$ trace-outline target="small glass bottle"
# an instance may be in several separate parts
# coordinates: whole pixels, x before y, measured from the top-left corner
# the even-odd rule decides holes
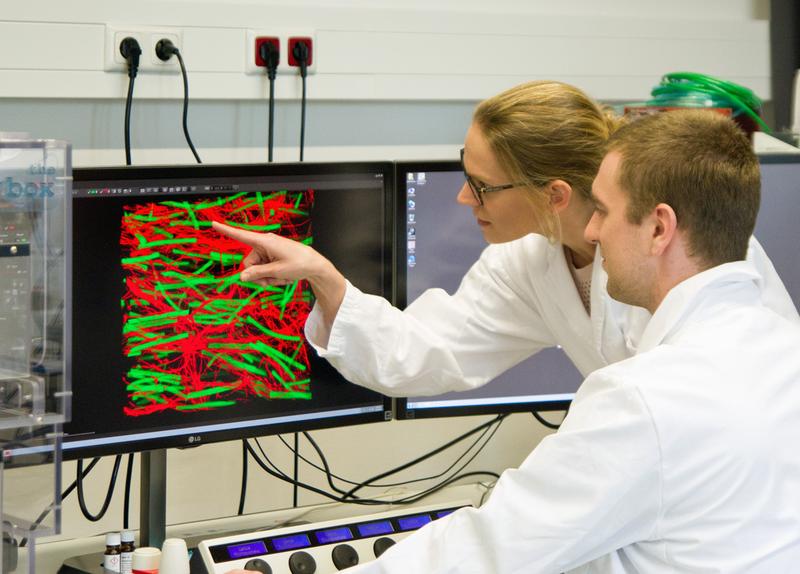
[[[126,530],[121,532],[120,559],[120,574],[132,574],[132,557],[135,549],[134,532]]]
[[[120,573],[120,543],[121,541],[119,533],[107,533],[105,542],[106,546],[103,558],[103,564],[104,572],[111,573]]]

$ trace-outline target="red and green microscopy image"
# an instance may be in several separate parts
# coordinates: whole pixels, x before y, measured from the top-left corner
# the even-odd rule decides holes
[[[312,305],[311,293],[306,282],[267,287],[239,280],[242,260],[251,249],[210,229],[212,220],[255,232],[272,232],[308,244],[312,242],[310,212],[315,192],[309,191],[250,192],[192,200],[164,200],[125,206],[120,239],[125,290],[122,300],[124,354],[132,363],[124,378],[128,400],[123,413],[132,417],[168,411],[179,412],[219,409],[261,400],[311,399],[309,357],[302,330]]]

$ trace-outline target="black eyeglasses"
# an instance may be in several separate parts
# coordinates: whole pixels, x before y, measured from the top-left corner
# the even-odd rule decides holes
[[[524,184],[522,183],[514,183],[491,186],[485,186],[479,185],[477,181],[471,176],[467,172],[464,165],[464,148],[460,148],[460,160],[463,173],[468,184],[475,198],[479,205],[483,205],[483,196],[485,193],[498,191],[513,188]]]

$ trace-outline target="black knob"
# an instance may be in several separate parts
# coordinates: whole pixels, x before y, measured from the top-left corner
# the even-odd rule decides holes
[[[263,574],[272,574],[272,570],[268,563],[261,559],[255,558],[257,559],[252,559],[247,562],[244,567],[245,570],[250,570],[259,572]]]
[[[304,551],[299,551],[292,554],[289,559],[289,567],[292,574],[314,574],[316,571],[316,563],[313,557],[308,553]]]
[[[359,562],[359,557],[357,551],[351,546],[347,544],[339,544],[332,551],[332,559],[337,570],[342,570],[358,564]]]
[[[396,543],[393,539],[386,537],[382,537],[375,540],[373,546],[373,550],[376,557],[380,557],[383,553]]]

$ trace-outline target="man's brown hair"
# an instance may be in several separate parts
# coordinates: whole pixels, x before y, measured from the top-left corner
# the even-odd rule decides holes
[[[609,141],[607,150],[619,152],[622,159],[619,170],[619,184],[628,195],[629,203],[627,217],[633,223],[638,223],[660,203],[669,204],[676,213],[678,228],[687,231],[690,254],[709,266],[745,259],[749,240],[754,228],[760,200],[760,176],[758,160],[747,137],[733,121],[718,113],[699,110],[676,110],[657,114],[634,121],[618,130]]]

